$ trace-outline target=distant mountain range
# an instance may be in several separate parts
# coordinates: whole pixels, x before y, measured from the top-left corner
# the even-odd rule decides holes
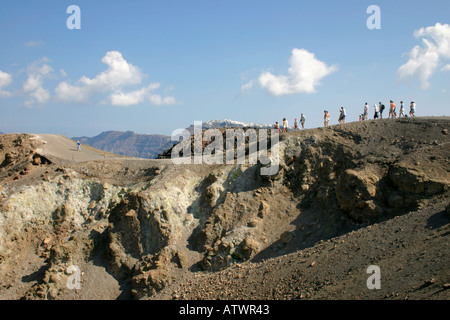
[[[121,155],[144,158],[153,159],[166,150],[171,148],[176,143],[171,141],[171,137],[166,135],[150,134],[137,134],[132,131],[106,131],[94,137],[73,137],[71,139],[96,148],[105,151]],[[202,129],[223,128],[223,127],[244,128],[248,127],[259,128],[271,128],[274,126],[266,124],[248,123],[226,119],[222,120],[211,120],[202,122]],[[194,125],[189,126],[191,127],[186,128],[192,135],[194,131]]]
[[[172,147],[174,143],[170,140],[170,136],[154,134],[137,134],[131,131],[122,132],[120,131],[106,131],[94,137],[73,137],[72,140],[78,140],[82,143],[107,152],[110,152],[121,155],[151,159],[156,158],[158,154]]]

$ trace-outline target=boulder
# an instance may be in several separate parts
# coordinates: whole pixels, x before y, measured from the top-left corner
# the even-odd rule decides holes
[[[364,169],[360,170],[347,169],[339,176],[336,187],[336,195],[340,208],[344,211],[348,213],[351,218],[359,222],[368,222],[373,220],[382,214],[382,209],[374,202],[377,192],[377,185],[380,179],[374,172],[375,171],[365,167]]]
[[[32,164],[36,166],[40,165],[41,163],[41,158],[39,157],[33,157]]]
[[[259,247],[259,243],[253,237],[249,236],[247,236],[241,244],[241,246],[240,244],[245,259],[248,259],[255,255],[257,252]]]
[[[401,190],[407,193],[431,195],[443,192],[448,190],[449,182],[445,177],[432,177],[423,170],[419,168],[402,164],[396,164],[389,169],[389,179]]]
[[[280,236],[280,241],[285,244],[287,244],[291,242],[294,236],[292,232],[287,231],[283,232]]]

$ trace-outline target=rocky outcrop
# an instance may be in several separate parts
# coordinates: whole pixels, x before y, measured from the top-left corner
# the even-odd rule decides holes
[[[141,192],[127,194],[119,203],[112,208],[108,219],[109,223],[106,233],[107,241],[107,250],[109,258],[108,268],[110,272],[121,279],[132,278],[133,293],[138,296],[144,293],[149,294],[154,290],[158,291],[164,287],[169,272],[172,268],[181,267],[185,264],[183,254],[176,249],[176,241],[181,232],[183,223],[181,220],[183,215],[178,215],[172,211],[171,207],[160,206],[150,201],[151,195]]]
[[[416,195],[422,194],[428,196],[446,191],[449,187],[449,182],[446,177],[430,176],[425,168],[421,168],[401,163],[399,163],[394,165],[390,168],[389,177],[392,182],[402,191],[409,194]]]
[[[349,214],[351,218],[359,222],[363,222],[374,221],[381,217],[383,213],[382,206],[378,205],[376,199],[380,177],[372,170],[368,168],[359,171],[351,169],[347,169],[341,174],[339,176],[336,187],[336,196],[341,209]]]

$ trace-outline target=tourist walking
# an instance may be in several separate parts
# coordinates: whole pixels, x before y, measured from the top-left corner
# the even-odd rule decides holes
[[[415,101],[411,101],[410,110],[409,114],[410,114],[411,117],[415,117],[416,105]]]
[[[363,116],[363,120],[368,120],[369,118],[369,107],[367,102],[366,102],[364,107]]]
[[[287,132],[288,130],[288,122],[286,118],[283,118],[283,127],[282,132]]]
[[[306,120],[304,115],[305,114],[301,113],[300,121],[302,128],[303,130],[304,128],[305,120]]]
[[[376,104],[374,104],[374,119],[378,119],[379,117],[379,112],[378,105]]]
[[[329,113],[327,110],[324,110],[324,127],[328,127],[329,125],[330,114]]]
[[[386,105],[382,104],[382,102],[379,102],[380,120],[381,119],[383,118],[383,114],[382,116],[384,109],[385,111],[385,106]]]
[[[401,101],[400,104],[399,118],[405,117],[404,107],[403,105],[403,101]]]
[[[390,106],[388,119],[391,118],[392,118],[392,119],[396,117],[396,107],[394,102],[392,101],[394,100],[390,100]]]
[[[339,112],[340,112],[339,118],[338,121],[340,124],[345,123],[346,113],[345,109],[343,108],[345,107],[341,107]]]

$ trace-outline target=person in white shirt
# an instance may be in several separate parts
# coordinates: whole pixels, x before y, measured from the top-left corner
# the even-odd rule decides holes
[[[362,119],[367,120],[368,120],[369,108],[368,104],[367,103],[366,101],[364,108],[364,114],[363,112],[364,118]]]
[[[287,132],[288,128],[288,122],[285,117],[284,119],[283,117],[283,128],[282,132]]]
[[[416,105],[415,101],[411,101],[410,110],[409,114],[410,114],[411,117],[414,117],[415,115]]]
[[[403,101],[400,102],[400,108],[399,115],[400,119],[401,117],[405,117],[404,107],[403,105]]]
[[[376,103],[374,106],[374,119],[378,119],[379,117],[379,111],[378,106]]]
[[[303,113],[301,113],[300,121],[302,128],[303,129],[304,129],[305,119],[305,117]]]

